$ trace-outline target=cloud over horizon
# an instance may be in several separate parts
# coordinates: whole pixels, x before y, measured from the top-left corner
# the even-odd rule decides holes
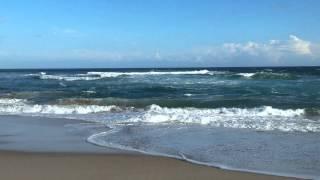
[[[260,64],[281,65],[287,62],[289,66],[291,61],[295,64],[299,64],[299,60],[301,60],[301,64],[308,61],[312,63],[320,64],[319,62],[320,58],[319,51],[319,44],[304,40],[294,35],[289,35],[289,40],[270,40],[267,42],[259,42],[249,41],[245,43],[224,43],[221,45],[204,47],[195,49],[192,55],[195,59],[206,61],[215,61],[219,62],[224,61],[229,61],[229,63],[239,64],[239,60],[245,62],[240,64],[251,63],[257,64],[262,63]]]
[[[288,40],[270,40],[269,42],[263,43],[249,41],[245,43],[225,43],[220,46],[208,47],[206,48],[207,53],[213,56],[219,57],[234,57],[243,55],[252,56],[262,56],[279,59],[281,57],[297,55],[309,56],[313,55],[312,49],[311,47],[312,45],[310,41],[303,40],[294,35],[290,35]]]
[[[231,42],[218,45],[201,47],[196,47],[189,49],[177,50],[173,52],[169,52],[159,49],[153,51],[145,52],[141,50],[129,51],[112,51],[92,49],[75,49],[56,52],[57,51],[43,51],[35,55],[33,54],[20,54],[17,52],[13,54],[15,58],[20,58],[23,62],[23,58],[39,60],[56,61],[63,61],[73,63],[80,60],[80,64],[89,65],[93,62],[107,65],[112,64],[120,67],[129,65],[138,67],[147,65],[151,67],[162,66],[196,66],[255,66],[300,65],[320,65],[319,44],[305,40],[295,35],[289,35],[288,40],[270,40],[267,42],[258,42],[250,41],[243,43],[239,43]],[[4,51],[0,49],[0,57],[10,58],[10,52]],[[77,33],[77,31],[67,29],[63,29],[59,32],[68,33]]]
[[[106,1],[71,0],[43,1],[32,0],[28,1],[11,0],[2,2],[0,9],[0,67],[7,67],[81,67],[177,67],[186,66],[190,67],[201,66],[303,66],[320,65],[320,25],[319,21],[320,13],[319,9],[320,1],[300,1],[284,0],[280,2],[273,0],[254,2],[246,0],[232,1],[220,1],[204,0],[200,2],[192,1],[171,0],[167,2],[142,0],[138,2],[110,0]]]

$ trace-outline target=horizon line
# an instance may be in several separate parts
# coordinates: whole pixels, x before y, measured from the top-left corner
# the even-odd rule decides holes
[[[49,70],[71,70],[76,69],[80,70],[91,69],[204,69],[223,68],[287,68],[310,67],[320,67],[320,65],[304,65],[300,66],[294,65],[290,65],[286,66],[211,66],[203,67],[205,66],[193,67],[77,67],[72,67],[64,68],[60,67],[54,68],[47,68],[43,67],[37,68],[0,68],[0,71],[5,70]]]

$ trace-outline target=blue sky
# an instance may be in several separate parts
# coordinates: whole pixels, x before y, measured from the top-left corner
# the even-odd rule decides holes
[[[191,0],[70,0],[0,0],[0,68],[24,68],[89,67],[144,67],[219,66],[267,66],[320,65],[320,0],[269,0],[253,1],[248,0],[228,1],[201,0],[197,1]]]

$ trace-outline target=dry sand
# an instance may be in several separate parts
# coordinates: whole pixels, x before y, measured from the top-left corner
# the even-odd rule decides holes
[[[289,178],[233,171],[223,170],[215,168],[197,165],[182,161],[168,158],[137,155],[119,155],[97,154],[83,154],[61,153],[32,153],[14,152],[0,151],[0,179],[3,180],[100,180],[104,179],[117,180],[165,180],[210,180],[215,179],[219,180],[234,179],[247,180],[260,179],[264,180],[277,179],[291,179]]]

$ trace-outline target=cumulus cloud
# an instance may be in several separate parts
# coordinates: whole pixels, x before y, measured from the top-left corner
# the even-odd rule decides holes
[[[233,42],[220,45],[198,48],[195,49],[190,56],[194,56],[194,59],[205,61],[221,61],[223,64],[223,61],[235,62],[235,60],[243,60],[242,65],[248,62],[261,61],[272,64],[285,63],[290,64],[290,60],[305,59],[316,59],[320,57],[317,50],[318,48],[317,44],[311,42],[300,38],[294,35],[290,35],[288,40],[271,40],[267,42],[255,42],[251,41],[243,43],[235,43]],[[240,62],[236,62],[237,64],[242,63]]]
[[[20,54],[21,57],[26,57],[29,59],[47,59],[48,61],[61,60],[69,60],[73,62],[85,62],[90,64],[90,62],[97,62],[107,64],[111,64],[118,67],[133,65],[138,66],[158,67],[159,66],[173,66],[177,67],[182,66],[263,66],[275,66],[279,65],[283,66],[290,65],[320,65],[320,44],[318,43],[307,41],[295,35],[291,35],[285,40],[280,40],[274,39],[264,42],[258,42],[250,41],[243,43],[234,43],[236,42],[224,43],[219,45],[200,47],[196,47],[189,49],[182,49],[169,52],[163,49],[159,48],[147,51],[145,49],[125,50],[112,51],[104,49],[70,49],[58,52],[53,52],[49,50],[39,53],[30,55]],[[60,33],[74,33],[72,29],[65,29]],[[4,53],[0,52],[0,56],[4,56]]]
[[[301,39],[294,35],[290,35],[288,40],[284,41],[278,40],[270,40],[269,42],[265,43],[252,42],[242,43],[225,43],[223,46],[223,50],[227,52],[225,53],[236,54],[243,54],[243,53],[254,56],[261,55],[269,55],[267,56],[279,55],[283,56],[295,54],[300,55],[312,55],[311,44],[309,41],[306,41]]]
[[[293,51],[294,52],[298,54],[306,55],[310,55],[312,54],[311,47],[311,43],[309,41],[305,41],[301,39],[294,35],[290,35],[290,42],[289,40],[290,47]]]

